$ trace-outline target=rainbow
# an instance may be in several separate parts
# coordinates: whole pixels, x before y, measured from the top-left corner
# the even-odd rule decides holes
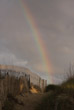
[[[38,29],[37,25],[35,21],[29,8],[25,2],[23,1],[25,0],[19,0],[24,13],[24,17],[25,17],[30,27],[33,34],[34,39],[36,43],[38,49],[42,62],[44,70],[45,70],[48,77],[48,82],[51,83],[53,82],[51,78],[50,77],[50,73],[52,73],[52,67],[49,59],[47,53],[45,46],[40,33]]]

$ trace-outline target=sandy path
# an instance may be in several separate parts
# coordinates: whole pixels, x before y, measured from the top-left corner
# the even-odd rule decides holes
[[[22,96],[21,95],[17,97],[17,98],[19,102],[19,104],[15,104],[14,110],[35,110],[35,108],[39,103],[40,105],[41,100],[44,95],[45,94],[26,94]]]

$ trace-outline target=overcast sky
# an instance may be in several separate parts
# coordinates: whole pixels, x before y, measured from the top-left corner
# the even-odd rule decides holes
[[[57,82],[61,81],[62,77],[64,76],[65,71],[67,71],[70,61],[73,65],[74,63],[74,0],[22,0],[25,1],[32,14],[33,18],[34,18],[40,32],[42,36],[42,38],[41,38],[44,42],[47,50],[48,56],[51,61],[54,72],[50,77],[51,77]],[[17,65],[24,66],[29,68],[33,71],[39,74],[43,77],[46,77],[46,71],[42,66],[42,62],[40,57],[38,47],[37,49],[36,43],[34,39],[33,34],[29,25],[24,15],[23,9],[20,3],[20,0],[0,0],[0,64],[4,64]],[[61,75],[61,79],[60,78]]]

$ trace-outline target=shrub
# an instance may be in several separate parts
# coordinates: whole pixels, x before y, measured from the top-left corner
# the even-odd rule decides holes
[[[59,91],[53,91],[55,92],[51,92],[46,95],[48,96],[45,96],[42,100],[41,104],[37,106],[39,107],[36,108],[36,110],[74,110],[74,99],[72,95],[70,97],[69,95],[65,93],[65,92],[64,90],[62,94],[62,91],[58,92]]]
[[[44,92],[47,94],[42,100],[41,104],[37,106],[39,107],[36,108],[36,110],[74,110],[74,75],[73,75],[69,77],[68,78],[68,79],[60,85],[59,86],[57,85],[49,85],[46,87]],[[49,93],[46,93],[47,92]]]
[[[61,86],[55,85],[48,85],[48,87],[47,85],[44,91],[44,92],[57,91],[61,90],[62,89]]]

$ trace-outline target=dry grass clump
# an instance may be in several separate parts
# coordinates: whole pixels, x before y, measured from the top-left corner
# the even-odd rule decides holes
[[[74,110],[74,75],[73,74],[69,76],[66,80],[67,81],[65,81],[60,85],[59,86],[55,85],[49,85],[45,88],[45,92],[48,92],[46,97],[42,99],[42,101],[40,105],[37,105],[39,106],[35,109],[38,110]]]

